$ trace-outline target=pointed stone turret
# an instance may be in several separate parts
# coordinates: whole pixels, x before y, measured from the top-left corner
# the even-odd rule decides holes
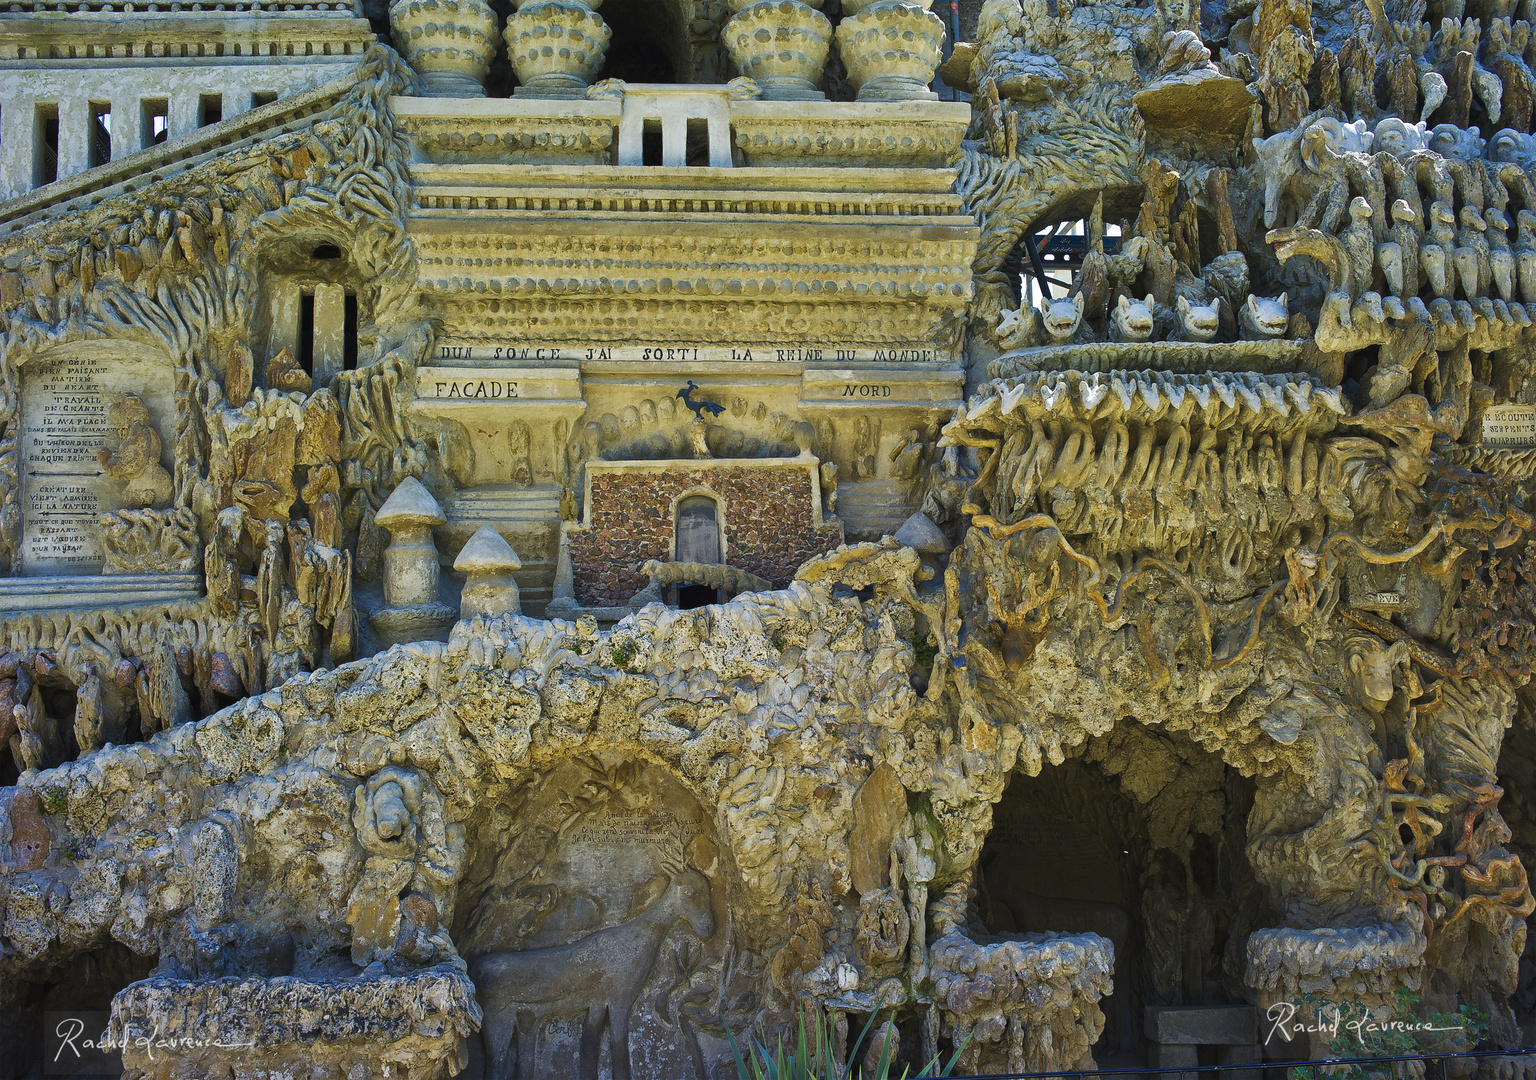
[[[406,477],[375,514],[375,522],[391,532],[391,542],[383,554],[384,570],[383,590],[386,607],[376,612],[371,621],[377,631],[392,643],[436,638],[453,620],[454,610],[439,599],[440,574],[438,554],[431,529],[446,522],[442,509],[427,488],[415,477]]]
[[[520,594],[513,572],[521,568],[521,562],[515,551],[505,539],[488,524],[478,529],[466,543],[454,563],[454,570],[466,573],[466,583],[461,593],[460,619],[467,620],[479,615],[488,617],[507,613],[520,614]]]

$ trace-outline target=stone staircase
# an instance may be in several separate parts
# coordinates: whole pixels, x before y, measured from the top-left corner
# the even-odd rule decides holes
[[[514,547],[523,567],[514,575],[520,588],[523,613],[540,616],[551,598],[558,551],[560,487],[556,485],[517,486],[497,485],[463,490],[442,506],[448,522],[434,531],[442,565],[447,570],[471,535],[483,525],[490,525]]]
[[[845,524],[845,536],[848,541],[878,540],[888,534],[894,534],[918,507],[907,502],[907,486],[898,482],[877,480],[855,483],[840,483],[837,488],[838,496],[836,512]]]

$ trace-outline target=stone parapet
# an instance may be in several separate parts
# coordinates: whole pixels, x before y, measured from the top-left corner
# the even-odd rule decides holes
[[[802,170],[831,168],[940,169],[955,165],[970,119],[968,104],[942,101],[850,102],[761,100],[724,87],[629,84],[605,93],[593,87],[593,99],[396,99],[391,103],[424,158],[432,162],[477,161],[684,166],[683,145],[690,125],[704,129],[709,145],[708,165],[689,169],[753,166]],[[663,135],[661,160],[645,162],[641,131],[657,130]],[[583,186],[602,181],[584,176]]]

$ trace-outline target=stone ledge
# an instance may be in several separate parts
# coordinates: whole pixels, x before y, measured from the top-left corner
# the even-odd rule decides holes
[[[626,93],[634,97],[665,97],[666,111],[721,125],[720,138],[726,133],[743,166],[818,172],[830,168],[928,171],[947,168],[957,161],[970,118],[968,104],[943,101],[859,102],[731,100],[716,87],[629,86]],[[437,164],[494,158],[506,163],[531,162],[553,165],[604,165],[616,159],[620,128],[626,125],[621,97],[593,99],[464,99],[396,97],[390,103],[409,131],[420,155]],[[643,175],[731,173],[728,157],[718,156],[718,166],[610,166]],[[582,176],[581,187],[595,183],[593,177]],[[697,108],[688,108],[688,97],[698,97]]]
[[[310,980],[299,977],[227,977],[201,982],[155,976],[129,986],[114,996],[107,1036],[123,1047],[124,1066],[154,1077],[181,1076],[189,1065],[242,1077],[276,1072],[281,1064],[308,1067],[319,1062],[366,1064],[369,1077],[377,1065],[394,1066],[396,1076],[432,1076],[443,1063],[462,1064],[462,1041],[479,1029],[481,1015],[473,985],[464,973],[444,965],[407,975]],[[152,1035],[154,1043],[136,1042]]]
[[[201,598],[203,588],[203,575],[190,573],[15,577],[0,579],[0,612],[16,612],[68,608],[100,608],[171,603]]]

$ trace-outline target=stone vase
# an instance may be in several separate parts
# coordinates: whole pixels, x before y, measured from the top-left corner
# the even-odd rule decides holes
[[[602,67],[612,31],[595,12],[602,0],[519,0],[515,13],[508,18],[505,35],[508,44],[509,58],[521,85],[514,90],[514,95],[542,98],[581,98],[592,79]]]
[[[485,0],[395,0],[390,9],[390,21],[394,39],[400,46],[406,60],[423,78],[426,96],[434,97],[485,97],[484,83],[489,65],[501,44],[497,17]]]
[[[723,41],[741,75],[754,80],[766,100],[822,100],[826,97],[819,89],[832,38],[831,22],[817,10],[822,1],[792,0],[730,0],[735,13],[722,29]]]
[[[837,29],[835,42],[859,101],[934,100],[938,96],[928,88],[942,59],[945,30],[942,19],[928,11],[929,0],[843,0],[844,17]]]

